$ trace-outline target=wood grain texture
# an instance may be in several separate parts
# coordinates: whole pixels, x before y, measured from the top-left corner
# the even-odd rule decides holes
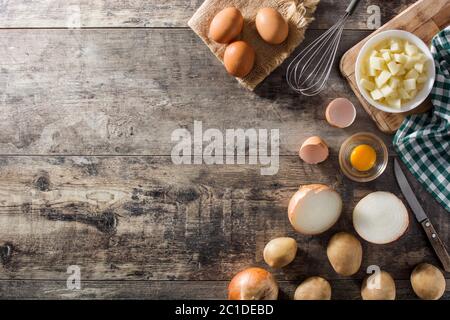
[[[0,83],[2,112],[0,116],[0,154],[97,154],[170,155],[172,147],[171,136],[173,130],[182,127],[192,131],[194,120],[203,121],[204,129],[255,128],[280,129],[281,154],[297,154],[302,141],[320,132],[335,154],[344,139],[354,132],[376,129],[343,80],[337,68],[333,69],[329,85],[322,95],[311,98],[301,97],[290,89],[284,79],[286,62],[272,74],[252,93],[242,89],[197,37],[189,30],[115,30],[0,30],[0,53],[3,58],[0,62]],[[324,113],[328,103],[336,97],[347,97],[358,106],[358,121],[348,129],[340,130],[326,125]],[[343,37],[341,54],[369,33],[349,30]],[[319,35],[317,31],[307,32],[307,42]],[[386,143],[390,143],[390,137],[382,136]]]
[[[420,0],[415,3],[376,31],[361,41],[343,55],[340,64],[340,68],[342,73],[349,83],[352,89],[362,105],[375,122],[380,130],[389,134],[395,133],[400,126],[407,115],[414,113],[428,111],[431,107],[431,101],[427,100],[415,110],[403,114],[387,113],[379,110],[370,105],[360,93],[356,82],[355,67],[357,57],[363,45],[373,36],[380,32],[393,29],[398,29],[408,31],[415,34],[427,44],[430,44],[433,37],[441,30],[450,24],[450,13],[448,0]]]
[[[19,280],[0,280],[0,292],[6,292],[5,298],[12,299],[116,299],[154,299],[163,300],[196,298],[200,300],[207,299],[213,299],[222,300],[227,294],[226,289],[229,282],[223,281],[87,281],[83,282],[81,290],[66,290],[66,281],[40,280],[27,281]],[[332,300],[360,300],[360,280],[333,280],[332,285]],[[414,294],[409,280],[395,280],[396,286],[397,299],[418,299]],[[280,293],[280,299],[293,299],[294,293],[297,286],[303,279],[296,281],[279,281]],[[441,299],[450,299],[450,281],[447,279],[447,289]]]
[[[413,267],[420,262],[439,264],[420,225],[412,218],[408,232],[396,243],[380,246],[364,243],[363,269],[351,278],[337,276],[327,261],[325,250],[328,239],[337,231],[352,231],[351,212],[356,202],[371,191],[382,190],[400,194],[392,173],[392,157],[386,173],[372,183],[358,184],[346,179],[338,168],[337,155],[341,142],[352,133],[365,130],[381,135],[394,156],[389,136],[379,133],[340,74],[337,66],[333,68],[329,84],[324,94],[311,98],[300,97],[289,90],[284,79],[286,64],[278,68],[253,94],[241,89],[185,24],[202,1],[84,0],[18,1],[0,1],[0,92],[2,112],[0,118],[0,298],[61,299],[147,298],[158,299],[225,299],[226,284],[236,272],[251,265],[264,266],[262,251],[267,241],[278,236],[292,236],[298,240],[299,252],[293,264],[274,273],[280,284],[283,299],[291,298],[296,287],[306,276],[323,275],[332,282],[334,299],[359,299],[359,288],[367,266],[375,264],[392,273],[396,281],[399,299],[415,299],[408,280]],[[225,166],[174,166],[169,156],[173,144],[169,141],[172,130],[182,127],[192,130],[193,120],[202,120],[205,128],[279,128],[281,136],[280,172],[274,176],[260,176],[260,166],[241,165]],[[305,237],[294,232],[287,219],[287,202],[299,184],[324,183],[334,186],[345,200],[342,218],[329,232],[316,237]],[[380,4],[383,23],[411,4],[413,0],[363,0],[345,28],[339,55],[367,36],[367,6]],[[329,101],[342,96],[350,99],[358,108],[357,122],[345,131],[329,127],[324,120],[324,110]],[[305,165],[296,155],[302,140],[314,133],[324,137],[331,149],[331,159],[318,166]],[[322,0],[304,46],[334,23],[348,3],[341,0]],[[450,243],[448,214],[408,175],[419,198],[444,243]],[[82,291],[66,290],[67,266],[76,264],[81,267]],[[77,26],[77,19],[83,30],[65,30]],[[449,285],[443,298],[450,299]]]
[[[279,174],[275,176],[261,176],[256,166],[173,166],[169,157],[2,157],[0,176],[0,237],[4,254],[0,267],[1,279],[40,279],[65,280],[68,265],[79,265],[83,271],[82,279],[88,280],[228,280],[239,270],[251,265],[263,266],[262,249],[270,239],[280,236],[292,236],[299,242],[298,258],[284,270],[274,272],[279,280],[297,280],[316,273],[330,279],[345,279],[334,272],[327,260],[325,250],[327,242],[333,233],[344,230],[352,232],[351,213],[355,203],[372,190],[384,190],[399,194],[390,165],[382,179],[360,186],[344,178],[338,169],[336,157],[319,166],[306,166],[296,157],[283,157]],[[333,185],[343,198],[344,210],[341,219],[330,231],[315,237],[302,236],[294,232],[287,218],[287,203],[300,184],[315,183]],[[396,243],[380,246],[363,242],[364,252],[363,267],[353,279],[361,279],[367,266],[375,264],[390,271],[396,279],[407,279],[412,268],[419,262],[426,261],[439,265],[420,225],[412,218],[409,231]],[[443,241],[450,241],[448,214],[443,209],[431,211],[433,202],[427,193],[422,200]]]
[[[202,0],[125,0],[118,1],[98,0],[38,0],[30,1],[17,0],[0,2],[0,28],[61,28],[74,27],[78,25],[89,28],[122,28],[151,27],[155,28],[168,27],[187,27],[186,23],[200,5]],[[394,1],[376,0],[363,0],[357,10],[347,23],[347,29],[367,29],[367,20],[370,14],[366,12],[369,5],[378,5],[381,10],[383,22],[387,21],[401,11],[415,0],[398,0]],[[322,0],[317,12],[318,20],[314,23],[313,28],[327,29],[337,20],[337,14],[343,14],[349,2],[341,0]]]

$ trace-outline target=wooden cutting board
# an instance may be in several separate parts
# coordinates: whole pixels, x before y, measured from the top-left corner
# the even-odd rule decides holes
[[[355,77],[355,65],[358,53],[367,40],[376,34],[385,30],[398,29],[408,31],[413,33],[423,40],[425,43],[430,44],[433,37],[441,30],[450,24],[450,0],[420,0],[411,6],[370,35],[346,52],[341,60],[340,67],[341,72],[348,82],[364,108],[375,122],[381,131],[391,134],[396,132],[405,117],[409,113],[396,114],[383,112],[371,106],[363,97],[358,90]],[[428,110],[431,105],[431,101],[427,101],[413,111],[416,113]]]

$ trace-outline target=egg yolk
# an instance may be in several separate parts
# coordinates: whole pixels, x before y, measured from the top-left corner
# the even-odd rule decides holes
[[[351,153],[350,158],[350,163],[356,170],[361,171],[367,171],[371,169],[375,165],[376,161],[376,153],[373,147],[367,144],[363,144],[354,148]]]

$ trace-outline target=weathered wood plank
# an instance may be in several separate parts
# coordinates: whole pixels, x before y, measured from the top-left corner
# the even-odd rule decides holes
[[[65,279],[68,265],[80,265],[85,280],[117,279],[122,280],[228,280],[239,270],[251,265],[263,265],[262,249],[267,241],[278,236],[294,236],[299,242],[298,258],[284,270],[274,272],[280,280],[295,280],[316,274],[332,279],[346,279],[336,275],[327,261],[325,251],[327,241],[334,232],[343,230],[352,231],[351,212],[356,202],[367,193],[374,190],[385,190],[399,194],[390,166],[382,179],[363,185],[355,184],[342,177],[335,157],[319,166],[305,166],[295,157],[282,157],[280,170],[277,176],[261,176],[257,166],[173,166],[169,157],[22,157],[1,157],[0,176],[0,237],[2,257],[0,265],[0,279]],[[299,185],[313,182],[333,185],[344,199],[344,211],[340,221],[329,231],[317,237],[307,237],[295,233],[286,218],[286,209],[290,197]],[[363,268],[353,279],[361,279],[367,266],[375,264],[390,271],[397,279],[407,279],[414,265],[424,261],[438,263],[418,223],[412,217],[409,231],[396,243],[380,246],[363,243],[364,251]],[[450,243],[448,214],[436,205],[429,195],[422,191],[420,198],[445,243]]]
[[[286,63],[275,71],[254,93],[242,89],[194,34],[187,30],[116,30],[0,30],[0,55],[0,84],[2,112],[0,116],[0,154],[114,154],[169,155],[173,146],[170,133],[177,128],[184,127],[192,131],[194,120],[203,121],[203,129],[254,128],[280,129],[282,154],[297,154],[300,144],[306,137],[320,133],[330,146],[332,153],[336,154],[342,141],[352,133],[367,130],[376,132],[376,128],[341,76],[336,63],[327,88],[321,95],[310,98],[300,96],[289,89],[284,78]],[[346,96],[358,106],[358,119],[350,128],[343,130],[333,128],[324,121],[324,111],[329,100]],[[366,36],[368,32],[348,31],[343,37],[341,53]],[[309,41],[318,35],[317,30],[306,33]],[[382,135],[388,145],[391,137]]]
[[[160,300],[185,299],[226,299],[228,281],[83,281],[81,290],[67,290],[65,281],[41,280],[0,280],[0,297],[6,299],[132,299],[156,299]],[[341,300],[361,300],[360,293],[361,280],[332,280],[331,284],[332,288],[332,299]],[[409,280],[396,280],[397,300],[412,299],[417,299],[411,287]],[[293,298],[296,287],[303,279],[296,281],[279,281],[280,293],[280,299],[285,300]],[[447,280],[447,288],[442,299],[450,299],[450,280]]]
[[[14,1],[2,1],[0,8],[0,28],[64,28],[77,26],[88,27],[119,27],[123,28],[138,27],[186,27],[186,23],[200,5],[203,0],[154,0],[150,1],[142,0],[109,1],[105,0],[36,0],[32,1],[16,0]],[[358,9],[347,24],[347,28],[354,29],[367,29],[367,20],[369,16],[366,9],[371,5],[378,5],[381,10],[383,24],[409,5],[415,0],[386,1],[380,0],[363,0]],[[317,20],[313,28],[329,28],[336,20],[338,15],[342,14],[350,1],[334,0],[322,0],[317,12]]]

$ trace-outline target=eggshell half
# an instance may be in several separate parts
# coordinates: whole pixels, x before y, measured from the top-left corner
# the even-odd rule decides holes
[[[309,164],[317,164],[324,161],[328,158],[329,154],[328,146],[323,139],[317,136],[312,136],[304,141],[300,149],[299,154],[300,158],[304,161]]]
[[[356,110],[354,106],[348,99],[342,98],[335,99],[327,106],[325,115],[328,123],[334,127],[343,128],[349,127],[354,121],[356,117]]]

